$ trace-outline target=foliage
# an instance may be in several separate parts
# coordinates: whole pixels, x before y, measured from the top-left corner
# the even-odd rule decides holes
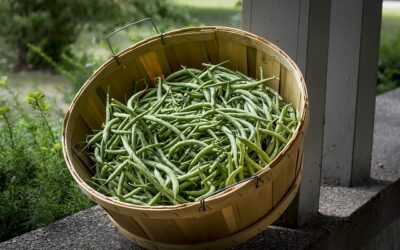
[[[119,5],[119,10],[118,14],[119,18],[119,24],[125,24],[127,19],[131,22],[139,20],[147,17],[151,17],[157,26],[162,30],[167,29],[178,24],[189,24],[192,20],[188,13],[181,8],[167,0],[155,0],[151,1],[145,0],[122,0]]]
[[[153,17],[162,27],[177,22],[186,22],[189,18],[185,13],[176,8],[165,0],[121,0],[117,1],[97,0],[4,0],[0,2],[0,16],[1,20],[5,20],[0,27],[0,36],[4,37],[6,43],[12,47],[16,52],[16,56],[20,67],[27,67],[32,66],[39,67],[48,66],[42,58],[28,48],[27,44],[33,44],[39,47],[53,60],[58,63],[62,60],[62,55],[68,55],[69,51],[69,46],[75,42],[79,34],[82,30],[87,31],[93,26],[98,29],[98,24],[106,24],[105,33],[111,30],[116,26],[130,21],[134,21],[144,17]]]
[[[92,204],[80,191],[73,180],[64,162],[60,140],[61,119],[54,114],[52,106],[45,99],[45,95],[41,92],[32,92],[24,99],[33,111],[26,111],[26,105],[20,101],[17,95],[6,85],[6,78],[1,78],[0,83],[3,93],[7,95],[6,100],[0,101],[0,241],[7,239],[43,226],[59,219],[88,207]]]
[[[0,27],[0,33],[8,44],[12,46],[16,51],[18,61],[20,65],[26,66],[32,64],[35,66],[43,66],[43,62],[41,58],[37,56],[28,49],[27,44],[32,43],[40,47],[54,60],[58,62],[61,58],[61,54],[66,52],[66,48],[75,41],[84,23],[90,21],[99,19],[98,13],[107,17],[108,10],[112,4],[112,1],[100,0],[71,0],[67,1],[59,0],[4,0],[0,5],[0,19],[5,20]]]
[[[70,80],[73,85],[72,91],[65,92],[66,101],[70,102],[74,93],[76,93],[82,85],[89,77],[93,73],[94,69],[98,68],[100,64],[93,56],[89,54],[84,52],[79,54],[74,46],[71,46],[69,55],[64,53],[61,56],[61,62],[58,63],[54,60],[48,55],[39,47],[28,43],[28,48],[34,53],[40,57],[55,70],[60,74],[69,80]]]
[[[397,31],[389,33],[384,33],[382,32],[380,48],[379,66],[378,73],[378,79],[376,92],[379,94],[395,88],[400,86],[400,32],[400,28]]]

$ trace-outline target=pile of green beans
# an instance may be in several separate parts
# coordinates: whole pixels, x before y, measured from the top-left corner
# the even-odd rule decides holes
[[[93,161],[94,175],[89,181],[96,190],[115,199],[133,204],[150,206],[176,204],[198,201],[216,191],[253,175],[273,160],[287,143],[297,127],[298,123],[296,112],[292,105],[284,103],[281,96],[274,90],[265,84],[274,77],[255,80],[239,72],[235,72],[220,65],[204,64],[204,70],[184,67],[164,78],[155,79],[156,87],[143,89],[130,97],[125,104],[107,97],[106,112],[106,119],[102,130],[88,137],[86,148],[90,149],[90,156]]]

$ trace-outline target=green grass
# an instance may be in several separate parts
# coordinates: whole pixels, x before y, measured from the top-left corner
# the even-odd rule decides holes
[[[189,1],[181,0],[171,0],[171,2],[186,8],[188,13],[201,25],[223,26],[227,26],[239,28],[241,25],[241,9],[236,7],[237,0],[221,0],[217,1],[207,0],[193,0]]]
[[[173,3],[184,6],[190,6],[195,8],[212,9],[233,9],[238,1],[236,0],[189,0],[191,1],[183,0],[169,0]]]
[[[395,31],[400,29],[400,10],[392,9],[383,9],[382,11],[382,15],[381,34],[384,35],[390,35],[394,33],[395,33]]]

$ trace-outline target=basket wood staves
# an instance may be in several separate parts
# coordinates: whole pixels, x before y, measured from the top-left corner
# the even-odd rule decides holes
[[[74,98],[64,120],[62,141],[65,160],[72,175],[84,193],[92,200],[104,208],[113,222],[126,237],[144,247],[154,249],[205,248],[221,249],[233,245],[250,238],[263,230],[280,216],[288,206],[297,192],[301,178],[303,165],[303,142],[308,120],[308,100],[306,88],[301,72],[292,60],[281,50],[270,42],[250,33],[236,29],[224,27],[198,27],[177,30],[151,37],[131,46],[117,55],[118,60],[110,59],[97,70],[87,81]],[[222,192],[208,198],[201,204],[197,202],[179,205],[153,207],[132,205],[109,198],[93,189],[87,182],[92,174],[90,170],[91,163],[87,155],[79,153],[83,146],[86,136],[94,130],[100,129],[105,119],[106,94],[109,88],[109,96],[123,102],[134,93],[134,84],[143,84],[142,78],[151,83],[155,77],[170,74],[184,66],[202,69],[202,63],[209,62],[216,64],[227,60],[225,66],[233,70],[237,70],[251,77],[259,79],[259,66],[267,77],[274,75],[280,78],[267,84],[278,91],[285,101],[293,104],[299,114],[300,122],[296,131],[281,153],[267,166],[257,173],[257,177],[233,186]]]

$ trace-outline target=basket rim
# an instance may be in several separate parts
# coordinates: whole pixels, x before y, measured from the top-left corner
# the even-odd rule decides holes
[[[259,36],[243,30],[229,27],[219,26],[200,26],[196,27],[182,28],[166,32],[162,34],[165,40],[165,38],[193,33],[206,32],[224,32],[250,38],[267,46],[278,52],[296,73],[294,74],[297,76],[296,83],[299,87],[304,104],[303,111],[300,115],[299,119],[299,123],[291,138],[278,155],[271,162],[256,173],[259,178],[271,174],[276,164],[283,158],[285,154],[295,143],[299,137],[303,136],[308,126],[309,114],[309,106],[308,95],[303,75],[296,64],[286,53],[273,43]],[[67,140],[67,133],[66,129],[70,121],[70,117],[78,100],[88,87],[93,79],[94,79],[106,68],[116,64],[115,60],[112,56],[98,68],[86,81],[76,94],[73,99],[64,118],[62,132],[62,144],[64,159],[71,174],[80,187],[100,200],[115,206],[144,211],[160,211],[177,210],[198,207],[201,201],[198,201],[175,205],[149,206],[136,205],[116,200],[101,193],[90,186],[77,172],[74,167],[70,158],[71,150],[72,145]],[[220,200],[226,196],[232,195],[235,191],[250,185],[251,180],[234,185],[226,190],[211,196],[207,198],[207,202]],[[119,57],[131,51],[158,41],[161,43],[161,36],[159,35],[154,35],[136,43],[119,52],[116,56]]]

